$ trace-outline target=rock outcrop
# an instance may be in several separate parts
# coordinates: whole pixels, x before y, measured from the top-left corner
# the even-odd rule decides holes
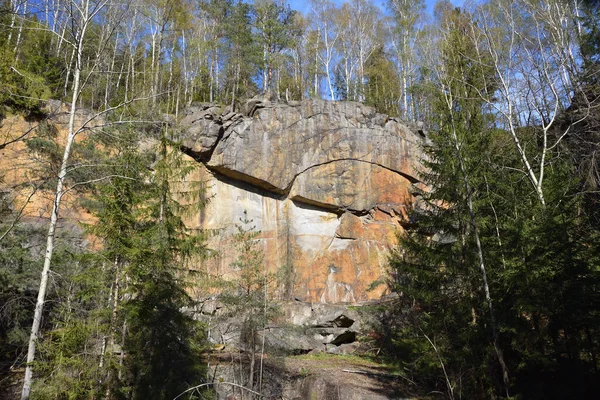
[[[361,307],[351,307],[337,304],[309,303],[297,301],[279,302],[278,312],[265,327],[256,330],[259,343],[264,343],[264,351],[270,355],[296,355],[312,353],[350,354],[364,349],[358,337],[366,337],[371,333],[380,329],[378,315],[366,314]],[[233,352],[248,348],[246,333],[249,314],[231,308],[215,299],[208,299],[201,303],[202,307],[193,310],[193,317],[209,326],[207,340],[219,350]]]
[[[376,113],[374,109],[357,103],[312,100],[283,104],[255,101],[248,102],[245,113],[236,113],[210,105],[190,108],[182,122],[184,129],[183,151],[202,164],[200,178],[206,181],[208,205],[192,223],[196,227],[222,232],[209,244],[220,254],[208,262],[209,273],[230,274],[234,248],[231,237],[245,212],[260,235],[267,265],[274,272],[285,266],[290,273],[286,291],[300,300],[329,303],[351,303],[378,298],[387,291],[386,285],[377,285],[385,274],[388,247],[395,243],[396,233],[400,230],[414,201],[409,188],[418,181],[416,176],[420,155],[418,143],[424,138],[398,120]]]
[[[374,361],[379,351],[379,344],[374,340],[383,329],[382,322],[381,302],[360,306],[354,306],[288,301],[280,304],[280,314],[263,329],[256,330],[258,346],[255,355],[258,359],[264,350],[266,356],[260,360],[262,381],[261,392],[266,399],[380,399],[418,398],[410,391],[416,388],[408,386],[413,382],[405,378],[390,366]],[[208,340],[214,345],[208,354],[210,375],[213,380],[217,398],[229,399],[236,398],[236,387],[223,382],[239,382],[240,376],[248,376],[251,357],[248,346],[242,344],[244,315],[232,314],[227,318],[226,308],[220,308],[216,300],[207,300],[201,310],[196,310],[195,317],[205,322],[208,327]],[[355,357],[337,357],[337,355],[351,355]],[[372,359],[362,358],[361,355],[369,355]]]

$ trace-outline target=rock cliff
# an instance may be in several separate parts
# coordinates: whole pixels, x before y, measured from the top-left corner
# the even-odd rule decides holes
[[[259,234],[267,265],[273,273],[284,266],[289,273],[286,288],[280,289],[301,300],[328,303],[352,303],[381,297],[387,290],[386,285],[379,285],[386,272],[388,249],[395,241],[414,199],[410,192],[411,185],[418,183],[416,170],[421,156],[418,144],[424,138],[415,130],[411,130],[399,120],[376,113],[374,109],[357,103],[314,100],[281,104],[251,100],[243,113],[230,112],[211,105],[205,105],[189,108],[182,122],[184,129],[183,151],[202,164],[201,178],[207,182],[208,205],[192,223],[197,227],[222,232],[209,244],[220,253],[208,262],[209,272],[226,275],[232,273],[230,265],[234,256],[231,235],[245,212]]]

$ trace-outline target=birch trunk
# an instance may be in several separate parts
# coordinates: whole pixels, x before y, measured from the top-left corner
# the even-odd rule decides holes
[[[48,279],[54,247],[55,234],[59,213],[61,200],[64,193],[63,188],[70,156],[75,137],[78,132],[75,129],[76,104],[80,93],[80,81],[82,61],[83,43],[88,20],[86,18],[78,39],[77,50],[77,58],[73,81],[73,91],[68,128],[68,134],[60,170],[52,208],[50,223],[47,236],[47,244],[44,261],[30,336],[28,344],[27,363],[23,387],[21,396],[21,400],[29,400],[32,382],[32,363],[35,358],[36,344],[40,330],[43,308],[47,292]]]
[[[79,5],[75,5],[77,15],[70,14],[71,20],[80,20],[80,25],[74,28],[74,52],[76,56],[73,79],[72,98],[69,115],[68,132],[54,196],[47,237],[47,243],[34,314],[30,336],[28,343],[27,362],[21,396],[21,400],[29,400],[33,379],[32,363],[35,359],[36,346],[40,331],[43,310],[48,284],[48,280],[54,248],[54,241],[62,197],[65,193],[64,187],[67,170],[75,138],[81,129],[75,129],[75,120],[77,108],[77,102],[80,97],[82,84],[81,77],[84,43],[88,26],[93,19],[107,4],[108,0],[92,5],[90,0],[85,0]]]

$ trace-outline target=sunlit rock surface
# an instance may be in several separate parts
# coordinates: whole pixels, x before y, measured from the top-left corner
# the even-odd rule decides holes
[[[269,271],[276,272],[287,266],[288,275],[276,290],[304,301],[331,303],[352,303],[379,298],[389,289],[377,283],[384,281],[389,247],[393,245],[413,202],[409,189],[417,180],[418,165],[421,156],[418,144],[424,138],[417,132],[409,129],[400,121],[375,112],[373,108],[356,103],[312,100],[287,104],[252,101],[247,104],[245,113],[235,113],[211,105],[192,107],[182,121],[185,128],[182,150],[202,164],[199,178],[206,181],[208,205],[192,222],[193,226],[220,232],[209,243],[219,253],[203,266],[211,273],[219,275],[235,275],[230,266],[235,256],[235,247],[231,236],[246,214],[251,223],[245,226],[260,231],[260,242]]]

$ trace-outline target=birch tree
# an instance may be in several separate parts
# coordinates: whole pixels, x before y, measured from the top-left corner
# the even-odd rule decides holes
[[[390,32],[390,44],[395,54],[396,58],[397,66],[402,85],[402,89],[400,102],[401,116],[408,120],[416,120],[416,114],[411,92],[414,80],[416,79],[416,72],[419,65],[417,64],[416,55],[417,40],[420,35],[422,28],[418,25],[425,7],[423,0],[389,0],[388,7],[392,15],[392,24],[388,25],[388,29]]]
[[[381,17],[379,8],[364,0],[354,0],[349,3],[344,3],[334,15],[334,23],[340,33],[336,45],[337,54],[337,76],[341,81],[339,85],[345,99],[359,101],[365,101],[364,89],[367,82],[366,66],[370,57],[377,49],[383,45],[383,39],[381,29]]]
[[[491,87],[497,83],[498,87],[493,96],[482,96],[502,122],[502,126],[509,134],[523,165],[523,171],[542,206],[547,205],[544,190],[544,181],[551,154],[569,133],[572,126],[582,122],[585,116],[562,128],[558,134],[554,133],[558,116],[567,108],[573,95],[581,91],[575,78],[580,72],[581,64],[578,48],[578,25],[574,13],[565,7],[565,2],[553,0],[537,1],[519,0],[515,1],[499,1],[477,8],[477,23],[472,25],[470,37],[477,42],[478,57],[483,69],[484,63],[483,58],[489,59],[494,68],[494,74],[486,78],[486,86]],[[535,135],[539,146],[527,147],[523,140],[526,126],[537,126]]]
[[[366,83],[366,78],[365,67],[368,60],[378,47],[382,45],[381,31],[380,20],[381,22],[380,9],[373,4],[365,0],[352,0],[350,4],[350,9],[356,22],[356,29],[354,33],[356,40],[357,70],[357,91],[359,101],[364,101],[363,88]]]
[[[100,115],[95,116],[82,123],[77,124],[76,118],[77,110],[77,105],[86,82],[86,77],[81,76],[84,65],[84,53],[87,42],[90,26],[100,13],[104,12],[109,3],[108,0],[85,0],[81,1],[72,1],[68,8],[70,25],[68,38],[61,38],[75,50],[75,60],[72,84],[72,94],[69,114],[68,131],[60,168],[57,178],[57,184],[54,195],[47,236],[46,247],[31,332],[28,344],[27,361],[21,399],[25,400],[29,399],[33,377],[32,363],[35,359],[36,346],[39,335],[49,276],[54,248],[56,231],[60,210],[61,201],[66,192],[65,183],[69,166],[71,152],[77,135],[84,130],[91,121]]]
[[[398,289],[409,295],[416,312],[416,330],[434,350],[432,356],[442,367],[446,389],[451,399],[458,392],[476,393],[478,385],[496,393],[503,393],[509,396],[510,381],[509,371],[503,351],[495,303],[499,288],[491,276],[497,276],[499,268],[487,242],[486,212],[482,206],[482,188],[489,164],[480,162],[481,153],[487,152],[493,142],[488,134],[490,122],[484,101],[475,95],[484,90],[483,76],[486,72],[473,58],[474,46],[467,36],[471,15],[441,4],[436,10],[439,22],[436,51],[429,54],[427,66],[432,69],[437,85],[435,131],[430,134],[429,143],[424,146],[426,155],[420,177],[430,188],[422,194],[425,204],[415,215],[419,227],[401,240],[402,245],[392,257],[392,264],[398,268],[399,278]],[[465,371],[465,360],[481,367],[499,371],[502,384],[497,385],[495,377],[479,377]],[[478,348],[471,348],[462,354],[457,350],[476,338]]]
[[[310,3],[311,10],[310,17],[314,24],[313,28],[319,35],[319,41],[322,45],[321,50],[318,54],[319,62],[323,68],[330,99],[335,101],[337,97],[335,92],[334,85],[333,69],[336,57],[336,45],[340,37],[341,33],[334,22],[334,17],[337,9],[333,3],[329,0],[311,0]]]
[[[484,129],[481,105],[481,101],[472,101],[473,93],[477,91],[481,92],[486,71],[472,62],[468,56],[474,52],[474,46],[465,34],[469,28],[468,16],[462,16],[456,11],[451,11],[443,17],[441,29],[445,48],[442,54],[443,65],[435,69],[441,86],[440,91],[446,116],[440,128],[450,134],[450,142],[455,151],[455,155],[460,178],[464,187],[464,199],[458,201],[463,201],[466,207],[470,229],[474,239],[477,262],[481,275],[481,285],[484,294],[485,302],[488,308],[493,345],[502,373],[505,390],[508,398],[510,385],[508,371],[500,345],[496,315],[491,293],[486,262],[479,224],[474,205],[474,188],[471,179],[476,167],[466,165],[474,161],[465,159],[473,156],[463,154],[469,141],[466,135],[481,135],[483,132],[472,132],[476,129]],[[484,87],[484,91],[491,90],[491,87]]]

